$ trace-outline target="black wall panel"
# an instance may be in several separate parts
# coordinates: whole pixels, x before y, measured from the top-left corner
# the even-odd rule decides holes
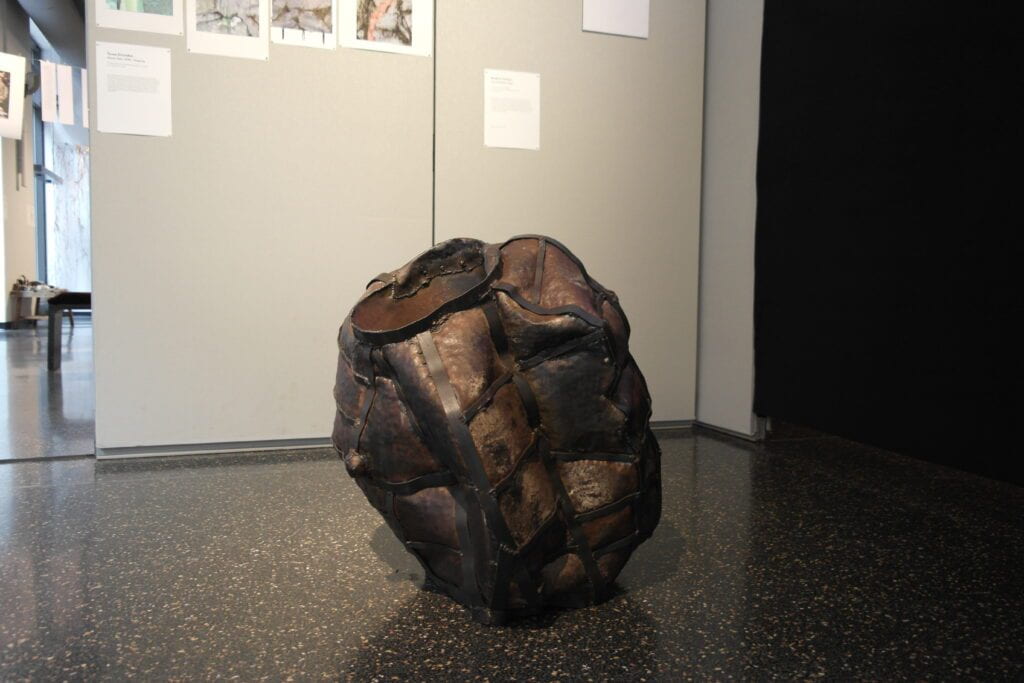
[[[1020,482],[1016,470],[1021,460],[1021,345],[1024,190],[1021,179],[1022,62],[1020,9],[1013,2],[988,2],[767,0],[763,45],[756,268],[756,411],[957,467]]]

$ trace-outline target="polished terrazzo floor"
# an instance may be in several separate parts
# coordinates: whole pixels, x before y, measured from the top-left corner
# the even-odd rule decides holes
[[[34,328],[0,331],[0,460],[92,454],[94,450],[94,391],[92,345],[92,329],[90,317],[78,314],[74,328],[65,321],[62,331],[62,366],[60,371],[47,371],[47,328],[45,322]]]
[[[774,678],[1008,680],[1024,677],[1024,490],[832,438],[782,438],[762,447],[701,433],[664,439],[665,509],[661,525],[621,574],[618,595],[598,607],[558,612],[505,628],[479,626],[443,595],[421,589],[422,571],[379,520],[336,460],[327,451],[109,462],[87,459],[0,465],[0,680],[101,679],[185,680],[237,677],[241,680],[339,678],[349,680],[653,680]]]

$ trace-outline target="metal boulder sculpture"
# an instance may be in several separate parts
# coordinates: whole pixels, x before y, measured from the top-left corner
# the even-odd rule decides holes
[[[333,442],[349,473],[408,550],[417,557],[431,582],[471,610],[475,620],[502,624],[509,616],[534,613],[546,605],[581,606],[602,600],[636,546],[652,534],[660,515],[660,450],[649,426],[650,400],[644,380],[628,350],[629,326],[614,294],[590,278],[580,261],[557,241],[541,236],[522,236],[496,246],[469,239],[454,239],[435,246],[398,270],[375,277],[340,329]]]

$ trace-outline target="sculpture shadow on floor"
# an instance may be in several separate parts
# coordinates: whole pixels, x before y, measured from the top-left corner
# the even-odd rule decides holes
[[[613,585],[607,602],[621,598],[633,590],[646,589],[670,580],[678,575],[685,549],[685,540],[677,527],[667,520],[662,520],[651,539],[641,545],[624,569],[617,582]],[[442,591],[432,586],[416,559],[406,551],[385,523],[380,523],[371,536],[370,547],[378,558],[392,570],[387,577],[388,582],[409,581],[425,591],[445,595]],[[540,615],[516,620],[508,625],[512,628],[545,628],[555,621],[559,615],[574,611],[570,609],[550,608]]]
[[[686,539],[674,523],[666,519],[662,519],[651,538],[639,546],[618,577],[617,584],[623,592],[650,588],[670,581],[679,577],[686,549]]]
[[[576,609],[552,609],[538,616],[515,620],[504,626],[487,626],[474,622],[467,611],[441,592],[427,587],[411,596],[367,634],[357,654],[341,664],[341,680],[503,680],[550,679],[557,670],[569,676],[598,680],[619,680],[652,674],[656,669],[656,648],[659,642],[659,629],[647,606],[619,588],[601,605]],[[398,576],[405,573],[405,565],[396,569]]]

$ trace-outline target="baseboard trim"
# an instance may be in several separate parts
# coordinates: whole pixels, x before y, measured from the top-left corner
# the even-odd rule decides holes
[[[172,456],[183,455],[211,455],[255,451],[291,450],[327,447],[332,445],[329,437],[317,438],[202,443],[192,444],[178,444],[130,447],[96,448],[96,458],[100,460]]]
[[[691,434],[695,424],[695,420],[660,420],[660,421],[650,421],[650,427],[657,435],[666,437],[687,435]]]
[[[763,420],[759,420],[757,431],[753,434],[747,434],[722,427],[698,421],[695,424],[696,427],[719,433],[728,436],[752,442],[758,442],[764,440],[765,433]]]
[[[330,437],[319,438],[220,442],[123,447],[96,448],[96,460],[104,460],[191,455],[211,455],[255,451],[289,450],[328,447],[332,445]],[[693,420],[664,420],[650,422],[651,429],[661,436],[671,436],[674,432],[690,433],[699,423]],[[753,438],[702,424],[701,425],[742,438]]]

